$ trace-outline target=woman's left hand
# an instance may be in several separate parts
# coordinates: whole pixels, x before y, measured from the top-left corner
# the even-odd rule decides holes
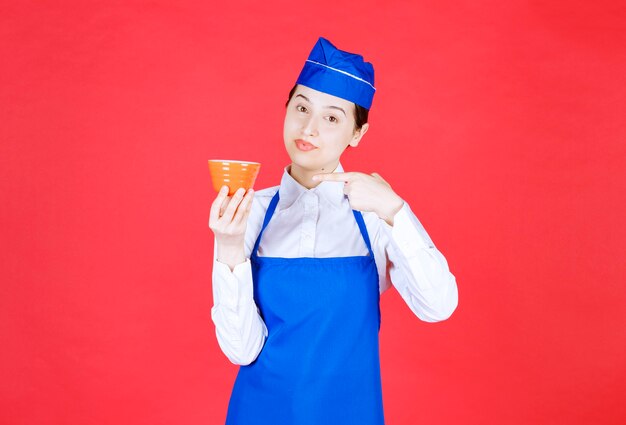
[[[389,183],[382,178],[378,173],[367,174],[359,172],[336,172],[313,175],[313,181],[325,181],[344,182],[344,192],[347,196],[352,209],[363,211],[373,211],[382,219],[386,221],[389,225],[393,226],[393,218],[398,211],[403,207],[404,201],[394,192]]]

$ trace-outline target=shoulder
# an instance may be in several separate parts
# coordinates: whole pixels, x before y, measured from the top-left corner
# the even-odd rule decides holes
[[[280,185],[270,187],[266,188],[255,191],[255,198],[267,198],[271,200],[271,199],[279,189]]]
[[[281,186],[277,185],[270,187],[266,188],[255,191],[254,195],[252,209],[261,209],[264,211],[268,209],[269,203]]]

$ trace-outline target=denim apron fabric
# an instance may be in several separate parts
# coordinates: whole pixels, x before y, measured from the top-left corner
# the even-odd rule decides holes
[[[249,365],[241,366],[235,381],[229,404],[226,425],[384,425],[378,337],[380,326],[379,291],[378,274],[367,230],[360,211],[352,210],[369,252],[366,256],[311,258],[258,257],[257,252],[261,238],[275,210],[280,196],[277,191],[267,210],[261,231],[256,241],[251,257],[255,301],[268,330],[268,336],[258,358]]]

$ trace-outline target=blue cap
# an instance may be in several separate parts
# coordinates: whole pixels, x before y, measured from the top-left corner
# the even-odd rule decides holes
[[[296,83],[355,103],[370,110],[375,91],[374,82],[374,70],[372,64],[364,61],[362,56],[337,49],[331,42],[324,38],[320,37],[311,52],[298,78]]]

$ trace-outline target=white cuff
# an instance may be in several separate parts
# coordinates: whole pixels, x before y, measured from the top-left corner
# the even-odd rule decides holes
[[[224,305],[230,307],[235,308],[247,301],[253,300],[253,287],[251,275],[251,264],[249,259],[235,266],[232,272],[229,266],[214,259],[213,276],[213,299],[215,305]]]

